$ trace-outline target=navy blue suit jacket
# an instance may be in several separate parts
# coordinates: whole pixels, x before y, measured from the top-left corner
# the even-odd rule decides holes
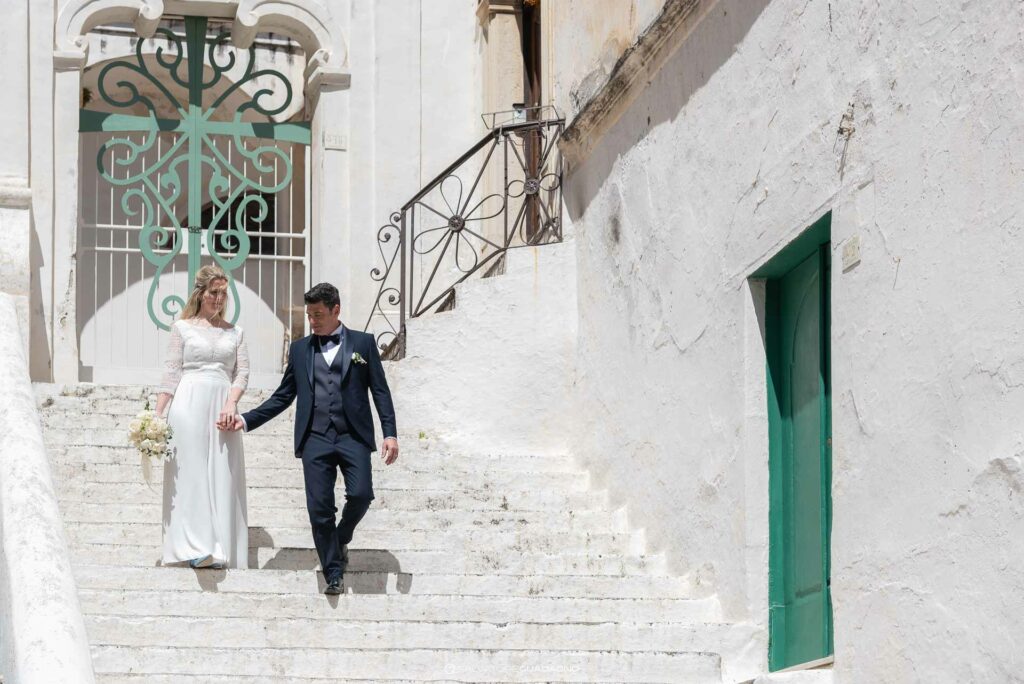
[[[341,350],[342,375],[341,386],[343,412],[351,433],[372,450],[376,450],[375,434],[368,396],[372,395],[380,420],[384,437],[398,437],[394,407],[375,339],[371,334],[345,329]],[[254,430],[281,413],[297,398],[294,432],[295,456],[301,457],[302,448],[309,434],[312,421],[314,396],[313,383],[313,364],[316,347],[313,335],[295,341],[290,346],[288,363],[279,386],[267,400],[257,407],[243,414],[247,431]],[[358,353],[366,363],[360,364],[352,360],[353,353]]]

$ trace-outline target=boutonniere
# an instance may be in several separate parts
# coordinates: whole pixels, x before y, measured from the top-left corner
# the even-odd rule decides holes
[[[365,365],[367,362],[358,352],[354,352],[351,357],[352,362],[361,365]]]

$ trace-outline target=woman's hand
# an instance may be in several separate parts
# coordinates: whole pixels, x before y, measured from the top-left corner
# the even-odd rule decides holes
[[[173,395],[166,393],[159,393],[154,413],[158,417],[164,420],[167,420],[168,407]]]
[[[237,406],[235,402],[229,399],[225,403],[219,415],[216,426],[221,429],[231,429],[234,423],[234,418],[237,413]]]

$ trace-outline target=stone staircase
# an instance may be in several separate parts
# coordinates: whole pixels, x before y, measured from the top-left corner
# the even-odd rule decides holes
[[[431,434],[402,434],[402,458],[389,468],[374,457],[375,500],[352,542],[344,596],[325,597],[305,510],[301,468],[291,454],[291,413],[244,437],[248,493],[250,570],[160,568],[161,487],[159,467],[152,490],[144,484],[137,455],[126,445],[127,423],[143,405],[148,388],[36,385],[37,398],[99,682],[529,681],[616,682],[735,682],[750,679],[763,646],[750,628],[725,622],[715,596],[696,596],[687,578],[669,575],[663,556],[645,554],[642,532],[629,530],[624,511],[610,509],[605,493],[588,488],[588,475],[563,454],[455,452]],[[252,391],[242,402],[249,407],[268,394]]]

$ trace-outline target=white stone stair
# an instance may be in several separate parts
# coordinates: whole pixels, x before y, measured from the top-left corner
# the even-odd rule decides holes
[[[385,647],[370,649],[349,648],[343,645],[321,648],[195,648],[122,646],[104,644],[94,647],[94,661],[99,681],[120,682],[124,674],[142,672],[169,675],[160,681],[173,682],[195,681],[197,675],[206,683],[208,675],[246,675],[266,682],[289,676],[288,681],[344,681],[361,680],[381,682],[396,678],[420,682],[432,681],[487,682],[615,682],[634,681],[694,684],[720,681],[718,657],[711,653],[589,650],[515,649],[427,648]],[[108,679],[102,675],[108,672],[117,676]]]
[[[744,684],[831,684],[834,680],[832,666],[827,666],[820,668],[787,672],[779,672],[760,675]]]
[[[547,681],[582,682],[720,682],[729,681],[730,659],[753,639],[749,628],[725,623],[717,598],[697,595],[688,579],[670,574],[662,554],[646,554],[643,533],[629,529],[624,511],[611,509],[606,492],[589,489],[589,477],[562,453],[467,452],[448,448],[434,434],[402,433],[402,458],[389,468],[374,457],[375,500],[352,542],[344,596],[326,597],[306,516],[300,463],[292,455],[290,412],[244,439],[249,512],[250,570],[160,567],[162,474],[157,467],[152,488],[143,483],[137,454],[126,445],[126,425],[144,402],[148,388],[37,385],[37,397],[99,682]],[[253,392],[244,401],[251,406],[269,393]]]

